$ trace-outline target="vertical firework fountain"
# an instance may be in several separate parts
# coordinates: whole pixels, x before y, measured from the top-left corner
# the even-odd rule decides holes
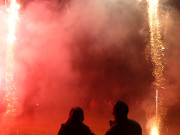
[[[149,19],[148,17],[149,23],[150,35],[151,53],[151,59],[154,67],[153,71],[154,81],[154,87],[156,95],[156,112],[155,117],[153,121],[150,133],[152,135],[159,135],[159,131],[160,121],[162,110],[162,102],[160,98],[162,92],[164,88],[163,86],[164,84],[165,79],[163,74],[164,70],[164,54],[165,48],[163,43],[162,38],[160,27],[160,21],[158,13],[159,4],[159,0],[147,0],[148,6],[148,11]]]
[[[14,92],[15,88],[14,81],[14,55],[13,48],[14,42],[16,38],[15,36],[15,32],[16,22],[18,18],[18,12],[19,6],[16,2],[15,0],[11,0],[10,2],[10,6],[7,11],[8,15],[8,32],[6,48],[6,65],[5,82],[6,97],[7,103],[7,113],[15,113],[15,102]]]
[[[7,8],[8,24],[8,33],[5,48],[6,60],[6,64],[5,81],[5,99],[7,107],[6,109],[6,113],[4,117],[5,117],[6,121],[5,125],[12,125],[13,123],[13,117],[15,116],[16,112],[16,104],[15,89],[14,72],[14,52],[13,50],[16,37],[15,35],[16,23],[18,19],[18,12],[19,6],[16,2],[16,0],[5,1],[6,6],[9,6],[9,8]]]

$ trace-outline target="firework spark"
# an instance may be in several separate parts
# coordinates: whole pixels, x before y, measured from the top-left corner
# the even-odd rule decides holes
[[[164,70],[164,52],[165,48],[163,43],[162,41],[162,37],[160,29],[160,22],[158,14],[159,2],[159,0],[147,0],[148,4],[149,26],[150,30],[150,34],[151,52],[151,57],[153,65],[154,65],[153,74],[155,81],[154,79],[154,84],[156,91],[156,120],[155,124],[153,124],[151,131],[151,135],[159,135],[159,130],[158,130],[160,122],[160,118],[159,114],[160,108],[159,110],[159,105],[161,105],[161,101],[159,99],[159,94],[163,88],[164,81],[165,79],[163,74]]]
[[[16,25],[18,18],[18,11],[20,6],[16,3],[16,0],[11,0],[9,8],[7,9],[8,17],[8,31],[6,48],[6,65],[5,82],[5,88],[6,96],[5,94],[7,105],[7,112],[5,113],[14,115],[16,110],[15,107],[16,100],[15,97],[15,90],[14,73],[14,53],[13,48],[16,37],[15,35]]]

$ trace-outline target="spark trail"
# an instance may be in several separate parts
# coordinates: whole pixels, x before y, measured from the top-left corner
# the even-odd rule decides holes
[[[6,64],[5,81],[5,98],[7,105],[7,109],[6,113],[7,115],[13,117],[11,116],[15,115],[16,110],[15,105],[16,105],[15,90],[14,73],[14,50],[13,52],[14,45],[16,38],[15,34],[17,19],[18,21],[18,15],[19,15],[18,11],[20,6],[16,3],[16,0],[12,0],[10,1],[9,2],[9,8],[7,9],[8,21],[8,32],[6,44],[5,48],[6,60]]]
[[[148,17],[149,23],[150,35],[151,53],[151,58],[154,68],[153,70],[154,82],[153,81],[155,88],[156,92],[156,114],[155,119],[152,125],[151,130],[151,135],[159,135],[160,116],[161,110],[162,101],[159,98],[161,93],[164,88],[163,87],[165,79],[163,74],[164,70],[164,54],[165,48],[163,43],[162,38],[160,27],[160,20],[158,15],[159,1],[160,0],[147,0],[148,6],[148,13],[149,19]]]

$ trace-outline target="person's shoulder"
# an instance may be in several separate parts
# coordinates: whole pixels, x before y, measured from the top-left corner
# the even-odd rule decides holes
[[[90,131],[90,129],[86,124],[82,123],[82,127],[86,129],[89,129]]]
[[[61,129],[62,127],[63,129],[67,127],[67,124],[66,123],[62,123],[61,125]]]
[[[60,130],[65,131],[65,132],[71,129],[73,127],[68,123],[62,123],[61,126]]]
[[[113,135],[116,131],[117,133],[117,131],[119,127],[117,123],[114,123],[106,133],[105,135]]]
[[[130,119],[128,119],[128,122],[135,126],[140,127],[140,125],[137,121]]]
[[[61,124],[61,127],[58,133],[58,135],[62,135],[67,131],[67,127],[66,124]]]
[[[129,118],[129,122],[131,123],[131,127],[137,131],[135,132],[139,135],[142,135],[142,129],[139,123],[134,120],[130,120]]]
[[[92,132],[88,126],[86,124],[82,123],[82,127],[84,131],[85,132],[90,135],[94,135],[94,133],[92,133]]]

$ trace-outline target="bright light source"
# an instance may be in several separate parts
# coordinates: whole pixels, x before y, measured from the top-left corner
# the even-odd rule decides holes
[[[159,131],[157,126],[153,126],[151,130],[151,135],[159,135]]]

